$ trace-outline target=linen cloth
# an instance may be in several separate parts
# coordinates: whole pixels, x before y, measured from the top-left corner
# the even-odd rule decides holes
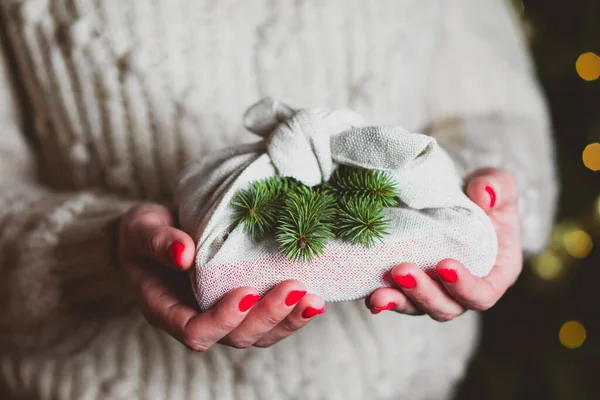
[[[365,297],[378,288],[393,286],[388,270],[403,262],[411,262],[425,269],[432,268],[443,259],[452,258],[462,262],[475,276],[484,276],[493,267],[497,252],[497,237],[488,216],[462,192],[462,180],[456,171],[450,158],[432,137],[407,131],[398,127],[368,126],[360,115],[349,110],[305,109],[297,110],[267,97],[248,109],[245,118],[245,127],[265,138],[251,146],[243,145],[227,149],[190,166],[183,174],[178,191],[180,224],[197,242],[195,268],[191,273],[193,289],[201,309],[209,309],[228,292],[243,286],[255,287],[262,295],[279,283],[289,279],[296,279],[305,284],[308,291],[322,297],[328,302],[356,300]],[[389,232],[381,242],[370,248],[351,244],[338,239],[330,239],[324,253],[309,264],[291,261],[281,254],[272,236],[256,241],[243,231],[243,225],[234,225],[234,208],[230,203],[238,191],[247,188],[250,183],[274,176],[292,177],[311,187],[329,179],[334,169],[341,165],[383,171],[389,174],[399,187],[398,206],[385,208],[390,223]]]

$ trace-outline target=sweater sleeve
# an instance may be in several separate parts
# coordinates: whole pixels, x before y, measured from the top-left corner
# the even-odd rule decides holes
[[[458,0],[443,2],[441,31],[432,75],[428,102],[431,124],[428,130],[451,155],[463,177],[480,168],[494,167],[507,169],[515,175],[520,190],[519,209],[522,225],[523,247],[526,255],[540,251],[546,243],[555,213],[557,189],[550,124],[546,105],[537,82],[525,44],[508,4],[503,1]]]
[[[133,204],[127,201],[91,193],[57,193],[41,185],[36,178],[36,166],[35,153],[30,149],[21,128],[20,111],[10,84],[8,66],[0,50],[0,294],[0,354],[3,349],[46,347],[63,337],[76,335],[86,318],[112,314],[123,310],[132,301],[115,262],[114,240],[117,221]]]

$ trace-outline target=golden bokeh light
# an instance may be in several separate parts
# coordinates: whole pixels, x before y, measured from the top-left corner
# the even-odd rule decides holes
[[[566,233],[573,230],[581,229],[579,225],[576,221],[570,220],[564,220],[554,225],[551,232],[549,246],[547,247],[551,250],[556,251],[562,250],[563,246],[563,239]]]
[[[584,165],[592,171],[596,171],[600,170],[600,143],[593,143],[586,146],[583,152],[582,157]]]
[[[594,215],[597,222],[600,222],[600,196],[596,199],[594,209]]]
[[[576,321],[568,321],[561,326],[559,333],[559,337],[560,343],[564,346],[569,349],[575,349],[581,346],[584,342],[586,338],[586,331],[584,326],[580,322]]]
[[[534,273],[544,280],[548,280],[550,281],[559,279],[563,275],[564,269],[564,263],[558,256],[551,252],[546,251],[536,256],[532,261],[532,266]]]
[[[593,248],[593,244],[591,236],[586,232],[580,229],[568,231],[563,237],[563,243],[566,250],[573,258],[581,259],[587,257]]]
[[[583,79],[587,81],[592,81],[598,79],[600,76],[600,57],[593,52],[589,52],[580,55],[576,62],[576,70],[579,76]]]

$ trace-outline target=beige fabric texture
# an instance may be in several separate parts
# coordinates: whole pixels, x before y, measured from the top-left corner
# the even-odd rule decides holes
[[[471,312],[449,323],[388,313],[372,316],[361,301],[333,303],[306,327],[272,348],[239,350],[218,345],[204,353],[195,353],[145,322],[115,260],[115,224],[133,205],[150,200],[172,205],[179,174],[189,163],[227,147],[257,140],[241,126],[240,115],[255,101],[268,95],[294,104],[353,110],[374,123],[430,134],[450,154],[461,177],[483,166],[507,167],[519,181],[524,250],[534,252],[543,246],[553,220],[556,188],[548,117],[522,37],[506,3],[495,0],[318,0],[103,0],[3,0],[0,9],[0,399],[150,399],[309,399],[445,399],[463,375],[478,338],[478,316]]]

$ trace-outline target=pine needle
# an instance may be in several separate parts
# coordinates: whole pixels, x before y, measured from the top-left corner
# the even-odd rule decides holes
[[[374,203],[368,199],[364,198],[349,199],[340,209],[338,218],[336,220],[335,235],[343,240],[357,245],[359,244],[367,248],[371,247],[378,241],[382,242],[385,235],[389,234],[388,230],[390,221],[385,218],[385,210],[380,204]]]
[[[348,167],[340,167],[333,174],[330,180],[311,188],[290,177],[273,177],[251,183],[249,187],[238,192],[231,203],[234,210],[233,216],[236,226],[242,224],[243,230],[256,240],[260,239],[269,233],[273,233],[282,253],[292,261],[309,263],[316,257],[323,255],[329,238],[338,237],[353,244],[370,247],[387,235],[390,221],[385,218],[385,207],[397,205],[397,189],[393,178],[384,172]]]
[[[234,208],[233,217],[235,225],[243,224],[243,230],[256,240],[261,239],[268,231],[273,231],[277,221],[279,212],[278,208],[283,191],[283,186],[280,179],[275,177],[260,181],[253,182],[248,189],[241,190],[236,194],[231,203],[232,207]]]
[[[392,177],[388,174],[382,171],[364,169],[341,166],[333,173],[328,185],[328,189],[333,193],[335,197],[343,201],[347,201],[351,199],[369,199],[383,207],[389,207],[397,205],[398,190]]]
[[[310,263],[314,257],[320,256],[324,253],[328,239],[334,237],[332,230],[331,217],[333,213],[335,202],[331,196],[305,187],[301,187],[297,192],[292,192],[287,194],[275,237],[283,254],[291,260]]]

